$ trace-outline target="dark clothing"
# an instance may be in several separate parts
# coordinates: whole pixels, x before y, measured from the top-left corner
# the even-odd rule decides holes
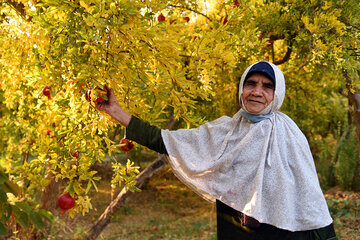
[[[217,200],[216,202],[217,216],[217,230],[218,240],[337,240],[334,229],[332,224],[323,228],[313,230],[293,232],[277,228],[271,225],[262,223],[259,224],[256,220],[247,216],[236,210]],[[161,135],[161,129],[151,125],[133,116],[126,131],[127,139],[132,140],[157,152],[167,154],[166,148]]]
[[[305,231],[301,231],[293,232],[277,228],[271,225],[267,224],[261,223],[259,227],[255,228],[246,227],[242,225],[242,213],[232,208],[217,200],[216,202],[217,214],[217,230],[218,240],[337,240],[333,226],[333,224],[323,228]]]
[[[150,149],[162,154],[167,154],[167,153],[161,134],[161,129],[158,128],[133,116],[132,116],[131,120],[126,130],[126,138],[134,141],[141,145],[148,147]]]

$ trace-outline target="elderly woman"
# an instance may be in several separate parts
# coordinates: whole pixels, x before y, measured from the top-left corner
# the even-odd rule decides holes
[[[127,138],[158,152],[167,154],[170,165],[175,175],[188,186],[207,200],[216,201],[217,211],[217,231],[219,240],[230,239],[275,239],[279,240],[316,239],[337,239],[333,228],[332,221],[324,196],[320,187],[312,155],[306,138],[294,122],[286,115],[278,111],[283,102],[285,94],[285,79],[280,69],[272,63],[262,61],[249,66],[242,75],[239,86],[239,99],[242,108],[232,117],[225,116],[202,125],[195,129],[181,129],[173,131],[159,129],[125,112],[119,105],[112,90],[107,88],[109,100],[105,103],[99,104],[98,109],[103,110],[127,128]]]

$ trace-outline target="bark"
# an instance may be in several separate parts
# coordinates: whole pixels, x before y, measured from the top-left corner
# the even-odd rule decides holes
[[[32,19],[32,17],[27,15],[24,4],[19,1],[10,0],[6,0],[8,1],[4,1],[8,4],[25,20],[27,21],[31,21]]]
[[[88,232],[86,239],[89,240],[95,240],[100,234],[103,230],[111,221],[112,215],[121,209],[125,203],[126,199],[136,193],[128,191],[124,188],[117,196],[109,205]],[[159,157],[154,161],[136,177],[136,187],[141,188],[145,182],[146,182],[157,172],[165,166],[166,162],[166,155],[159,155]],[[167,125],[167,129],[171,129],[175,123],[175,118],[172,116]]]
[[[42,193],[41,201],[39,209],[44,209],[50,211],[54,214],[56,214],[58,207],[57,204],[57,199],[60,194],[60,181],[56,182],[55,179],[55,175],[51,172],[50,172],[46,175],[45,179],[49,180],[49,183],[45,188]]]
[[[287,51],[284,56],[281,60],[275,61],[274,62],[275,65],[279,65],[284,63],[288,61],[289,60],[291,56],[293,43],[295,42],[295,36],[292,36],[291,40],[290,41],[288,46]]]
[[[348,91],[347,96],[351,104],[352,108],[352,118],[355,125],[355,138],[357,142],[358,150],[358,155],[356,163],[354,172],[354,176],[352,180],[352,189],[356,191],[360,191],[360,94],[357,89],[354,89],[354,86],[352,81],[346,70],[342,71],[346,82],[346,86]]]

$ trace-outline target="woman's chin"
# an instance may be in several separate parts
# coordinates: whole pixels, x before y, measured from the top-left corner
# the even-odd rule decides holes
[[[265,107],[258,107],[246,106],[247,113],[248,112],[252,114],[259,114],[263,109],[264,111]]]

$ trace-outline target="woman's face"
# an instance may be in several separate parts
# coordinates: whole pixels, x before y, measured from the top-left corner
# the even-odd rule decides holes
[[[249,113],[256,114],[260,113],[263,110],[271,103],[274,98],[274,92],[275,88],[274,84],[270,79],[263,75],[259,73],[254,73],[247,79],[243,87],[242,99],[246,109]]]

